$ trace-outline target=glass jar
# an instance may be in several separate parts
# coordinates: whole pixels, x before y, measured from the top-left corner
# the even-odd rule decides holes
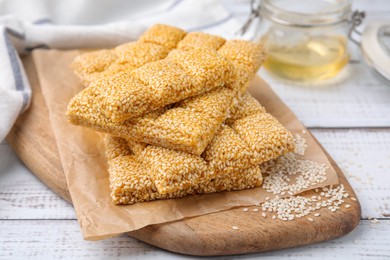
[[[330,78],[336,75],[349,61],[348,42],[348,33],[351,27],[351,22],[352,8],[350,0],[262,0],[260,4],[259,17],[260,15],[260,23],[257,32],[257,37],[267,48],[269,52],[269,56],[264,65],[267,70],[282,77],[294,80],[305,81],[321,80]]]

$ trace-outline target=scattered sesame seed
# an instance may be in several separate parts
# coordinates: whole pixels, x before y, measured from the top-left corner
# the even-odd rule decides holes
[[[267,217],[266,213],[263,212],[261,215],[265,218]]]
[[[253,212],[258,212],[259,210],[260,209],[257,208],[253,209]],[[264,212],[263,214],[265,214]]]
[[[346,208],[350,208],[352,206],[350,204],[346,204],[345,207]]]
[[[275,214],[274,216],[273,214],[272,219],[274,219],[275,221],[276,217]]]
[[[299,155],[301,155],[303,156],[307,147],[306,141],[303,137],[298,134],[296,134],[294,139],[296,144],[295,150],[294,152]]]
[[[249,210],[248,208],[244,208],[243,211],[246,212]]]
[[[310,222],[314,222],[314,219],[309,217],[308,219]]]
[[[351,197],[352,202],[353,201],[357,201],[357,199],[355,197]]]
[[[369,221],[373,224],[375,224],[379,223],[379,220],[375,218],[374,218],[371,220]]]
[[[331,212],[335,212],[340,209],[340,205],[344,202],[343,198],[346,193],[344,185],[340,184],[342,185],[327,188],[327,192],[324,192],[324,196],[330,197],[326,200],[322,200],[322,202],[316,202],[318,197],[319,196],[308,197],[304,197],[299,195],[291,197],[285,198],[278,198],[276,197],[263,203],[262,206],[263,211],[276,212],[275,218],[283,220],[291,220],[295,218],[300,218],[308,215],[322,208],[328,208]],[[319,217],[320,213],[316,212],[313,216]]]
[[[232,226],[232,229],[237,230],[240,228],[237,226]]]
[[[320,184],[326,180],[326,172],[329,167],[325,164],[321,164],[308,160],[301,159],[297,157],[297,151],[294,153],[288,153],[275,159],[262,164],[261,165],[262,173],[265,175],[264,180],[263,187],[268,192],[278,195],[284,195],[287,193],[290,195],[297,194],[305,190],[307,190],[312,186]],[[301,153],[304,153],[305,147],[305,139],[297,135],[295,142],[296,149],[300,150]],[[292,183],[290,177],[295,175],[297,176]]]

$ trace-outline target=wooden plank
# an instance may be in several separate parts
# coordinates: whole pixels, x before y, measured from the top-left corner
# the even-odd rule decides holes
[[[74,210],[71,204],[63,199],[50,189],[43,183],[24,166],[9,146],[1,143],[0,148],[0,219],[75,219],[75,215]]]
[[[269,74],[264,70],[259,74],[271,85],[273,89],[307,127],[390,127],[390,87],[386,85],[375,76],[372,73],[366,66],[360,63],[350,63],[344,72],[336,79],[331,81],[329,85],[315,86],[302,86],[296,83],[286,82]]]
[[[77,221],[73,220],[51,220],[33,221],[27,220],[21,221],[1,220],[0,225],[0,259],[20,259],[35,258],[56,259],[62,258],[69,259],[111,259],[124,258],[129,259],[133,258],[152,259],[182,259],[184,256],[157,249],[145,243],[124,235],[107,240],[92,242],[82,240]],[[297,259],[297,260],[318,258],[325,259],[390,259],[390,242],[388,238],[390,231],[390,220],[382,220],[377,224],[373,224],[369,221],[362,221],[358,228],[344,237],[323,243],[285,250],[239,256],[226,257],[222,259],[254,259],[260,257],[264,259]]]
[[[390,167],[390,129],[370,129],[362,130],[358,129],[352,130],[325,130],[317,129],[312,131],[313,133],[336,160],[356,192],[362,206],[362,218],[376,217],[377,218],[390,217],[390,176],[387,171]]]
[[[340,166],[357,193],[362,206],[362,217],[366,219],[370,217],[379,218],[390,217],[390,191],[390,177],[385,171],[390,168],[390,129],[311,129],[313,133]],[[4,198],[0,203],[0,219],[74,219],[75,215],[72,207],[34,177],[16,157],[8,145],[2,144],[0,148],[0,172],[4,172],[0,177],[0,198]],[[40,207],[32,207],[30,198],[34,198],[35,204]]]

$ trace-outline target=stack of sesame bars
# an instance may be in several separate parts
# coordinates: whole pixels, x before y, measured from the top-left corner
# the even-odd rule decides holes
[[[242,40],[226,40],[218,36],[197,32],[187,33],[181,29],[165,25],[154,25],[141,36],[138,41],[124,44],[109,50],[102,50],[86,53],[76,57],[71,66],[86,87],[71,100],[68,106],[67,117],[71,123],[92,128],[105,134],[106,152],[112,201],[116,204],[132,204],[138,202],[181,197],[192,194],[199,194],[251,188],[261,185],[263,180],[259,165],[264,162],[274,159],[294,149],[293,136],[245,90],[267,56],[261,44]]]

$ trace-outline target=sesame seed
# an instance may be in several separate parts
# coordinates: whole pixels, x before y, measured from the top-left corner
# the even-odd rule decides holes
[[[254,208],[253,211],[254,212],[258,212],[260,210],[258,208]],[[264,214],[266,213],[261,213]]]
[[[369,221],[373,224],[375,224],[379,223],[379,220],[375,218],[374,218],[371,220]]]
[[[306,141],[303,137],[298,134],[296,134],[295,137],[295,141],[296,145],[295,150],[294,152],[299,155],[301,155],[303,156],[307,147]]]
[[[267,192],[272,192],[273,194],[282,196],[286,194],[286,192],[290,195],[299,193],[307,189],[311,186],[319,184],[326,180],[326,173],[328,166],[324,164],[320,164],[309,160],[300,159],[293,153],[289,153],[276,159],[262,164],[261,169],[265,175],[264,182],[262,187],[266,189]],[[295,147],[303,146],[302,142],[303,138],[295,138]],[[292,184],[290,177],[295,175],[298,176]]]
[[[352,206],[350,204],[346,204],[345,207],[346,208],[350,208]]]
[[[248,211],[248,208],[244,208],[243,211],[246,212]]]
[[[237,230],[239,230],[239,227],[237,226],[232,226],[232,229]]]
[[[284,198],[275,198],[265,202],[262,205],[264,211],[275,212],[278,218],[282,220],[289,220],[295,218],[300,218],[306,216],[315,211],[321,208],[327,208],[333,212],[337,211],[340,207],[339,205],[343,204],[344,200],[343,199],[346,192],[343,184],[333,187],[329,187],[325,193],[324,191],[324,196],[329,195],[327,201],[317,202],[316,203],[318,196],[309,197],[305,197],[298,195],[292,197]],[[319,217],[320,213],[316,212],[313,216]]]
[[[314,219],[309,217],[308,219],[311,223],[312,221],[313,223]]]
[[[352,202],[353,201],[357,201],[357,199],[355,197],[351,197]]]

